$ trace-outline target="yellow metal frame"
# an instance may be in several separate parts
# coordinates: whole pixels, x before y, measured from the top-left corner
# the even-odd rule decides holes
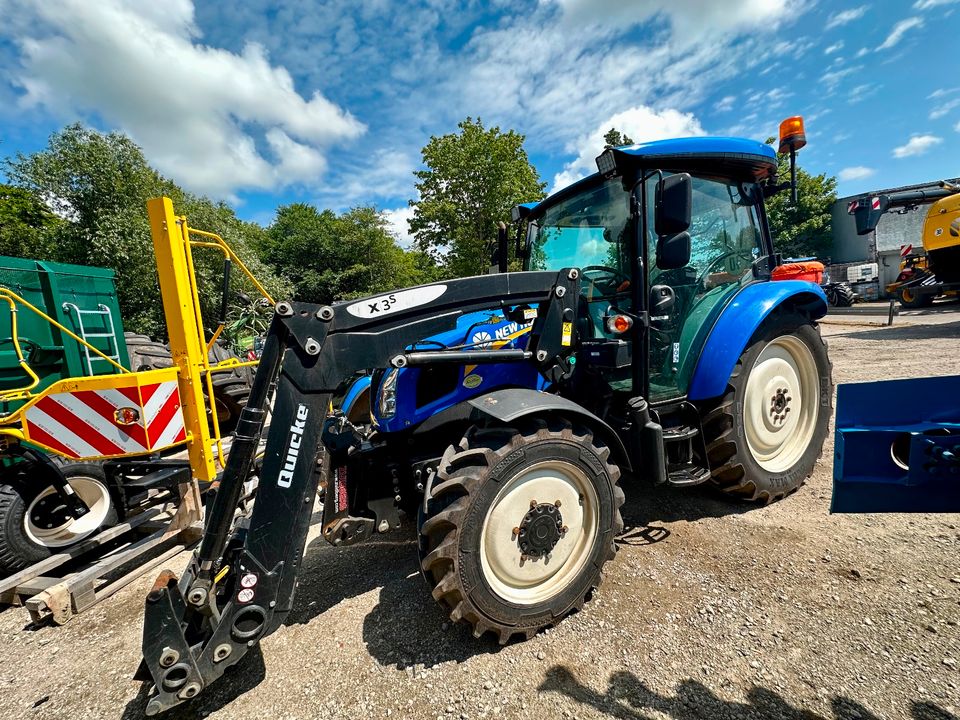
[[[208,341],[205,336],[192,252],[192,247],[216,249],[238,266],[255,287],[272,304],[276,304],[269,293],[222,238],[212,233],[189,228],[185,217],[174,215],[172,201],[164,196],[147,202],[161,293],[174,368],[132,373],[70,330],[11,290],[0,287],[0,300],[7,301],[11,314],[12,340],[19,363],[30,380],[25,386],[0,392],[0,401],[27,400],[25,404],[7,416],[0,417],[0,445],[12,441],[28,441],[56,454],[54,450],[32,440],[22,422],[24,412],[46,396],[58,393],[108,389],[158,381],[161,376],[165,379],[177,378],[186,433],[186,445],[194,476],[203,481],[214,481],[218,464],[223,467],[225,462],[213,390],[212,374],[257,365],[257,361],[240,361],[232,358],[211,366],[208,353],[223,330],[222,322]],[[35,313],[121,371],[124,375],[106,375],[65,379],[53,384],[40,393],[31,392],[40,382],[24,356],[18,336],[17,319],[18,305]],[[206,389],[212,422],[208,422],[204,385]],[[203,239],[192,241],[191,234]]]
[[[267,292],[223,239],[214,234],[190,229],[185,217],[175,215],[172,202],[168,197],[148,200],[147,207],[151,227],[171,352],[175,364],[180,371],[179,382],[185,424],[189,438],[188,453],[194,475],[203,481],[215,480],[217,461],[222,467],[225,462],[213,390],[212,373],[257,364],[253,362],[228,361],[211,367],[208,351],[222,330],[219,326],[210,342],[206,342],[191,246],[216,248],[238,266],[265,297],[272,301]],[[206,384],[212,423],[208,423],[203,388]],[[201,241],[191,241],[191,233],[208,239]]]

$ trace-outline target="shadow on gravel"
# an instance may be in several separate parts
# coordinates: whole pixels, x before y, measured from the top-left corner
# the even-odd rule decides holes
[[[162,715],[163,720],[193,720],[219,710],[261,683],[266,675],[265,667],[260,647],[256,646],[247,653],[238,663],[227,670],[223,676],[212,684],[193,700],[186,702]],[[148,693],[151,686],[151,682],[143,682],[137,695],[125,707],[121,720],[143,720],[148,699]]]
[[[960,321],[926,325],[895,325],[888,327],[877,327],[866,330],[860,330],[842,333],[832,333],[827,340],[839,337],[853,339],[870,340],[882,342],[901,340],[919,340],[960,337]]]
[[[778,694],[766,688],[755,686],[747,692],[747,702],[724,700],[703,684],[691,679],[680,682],[673,696],[662,695],[654,691],[632,673],[622,671],[612,674],[606,692],[598,692],[579,682],[572,672],[564,666],[555,666],[548,671],[545,679],[538,689],[542,692],[557,692],[605,715],[622,720],[649,720],[652,712],[665,715],[676,720],[700,720],[705,717],[714,720],[738,720],[742,718],[781,720],[880,720],[878,716],[856,701],[843,697],[835,697],[832,701],[832,714],[827,716],[794,706]],[[911,716],[916,720],[957,720],[955,715],[931,703],[914,701],[911,705]]]
[[[415,528],[409,524],[396,531],[355,546],[334,549],[320,536],[309,544],[301,569],[295,606],[284,624],[304,624],[346,599],[380,588],[379,602],[365,617],[363,623],[363,639],[371,656],[383,665],[392,665],[400,669],[421,665],[427,667],[450,660],[461,662],[475,655],[499,651],[499,645],[492,639],[475,640],[465,627],[451,624],[444,611],[437,606],[419,572]]]
[[[730,515],[741,514],[764,507],[759,504],[746,502],[724,497],[710,487],[705,485],[688,488],[677,488],[667,485],[653,487],[648,481],[625,474],[620,483],[627,499],[620,510],[626,527],[617,543],[629,545],[649,545],[669,538],[670,532],[662,523],[724,517]]]

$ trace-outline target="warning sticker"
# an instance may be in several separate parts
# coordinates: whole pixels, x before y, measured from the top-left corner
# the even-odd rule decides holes
[[[562,329],[561,342],[562,346],[567,347],[571,345],[572,341],[573,323],[571,322],[564,322],[562,325]]]

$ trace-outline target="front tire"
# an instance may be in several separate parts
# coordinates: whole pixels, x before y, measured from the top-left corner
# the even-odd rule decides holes
[[[602,566],[615,555],[614,537],[624,528],[619,509],[625,497],[617,485],[620,469],[609,461],[610,449],[585,428],[557,418],[536,422],[517,428],[470,429],[458,445],[449,447],[442,460],[426,516],[421,518],[420,565],[435,598],[449,613],[452,620],[469,623],[476,638],[492,631],[503,645],[516,635],[528,638],[581,607],[600,581]]]
[[[68,515],[62,507],[52,486],[41,488],[30,486],[30,482],[0,485],[0,572],[5,576],[16,572],[44,559],[56,551],[73,545],[118,522],[117,495],[109,487],[101,465],[89,463],[77,463],[62,467],[62,471],[69,484],[90,508],[90,512],[79,520]]]
[[[821,452],[832,410],[832,369],[825,344],[816,325],[798,315],[784,315],[769,321],[743,352],[734,369],[724,396],[705,411],[702,420],[713,483],[722,492],[747,500],[771,503],[798,489],[810,475]]]

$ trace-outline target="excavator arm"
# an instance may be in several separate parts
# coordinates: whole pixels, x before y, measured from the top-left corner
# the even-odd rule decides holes
[[[956,194],[960,191],[960,187],[946,181],[941,181],[937,187],[860,197],[850,202],[848,206],[848,213],[854,216],[858,235],[865,235],[875,230],[882,216],[887,212],[904,211],[917,208],[922,204],[931,203]]]
[[[364,369],[452,363],[530,362],[552,382],[570,374],[574,349],[579,282],[576,268],[553,272],[509,273],[452,280],[329,306],[292,302],[278,302],[247,407],[243,410],[219,488],[207,515],[202,542],[180,580],[165,569],[146,598],[140,679],[152,678],[158,693],[149,700],[145,712],[152,716],[196,696],[264,637],[280,626],[293,606],[297,578],[318,486],[328,478],[331,454],[338,451],[336,427],[340,420],[328,412],[332,395],[354,372]],[[498,308],[509,314],[516,308],[537,309],[526,349],[437,349],[416,344],[422,338],[453,328],[460,314]],[[251,474],[273,387],[271,419],[255,503],[249,517],[236,517],[244,483]]]

